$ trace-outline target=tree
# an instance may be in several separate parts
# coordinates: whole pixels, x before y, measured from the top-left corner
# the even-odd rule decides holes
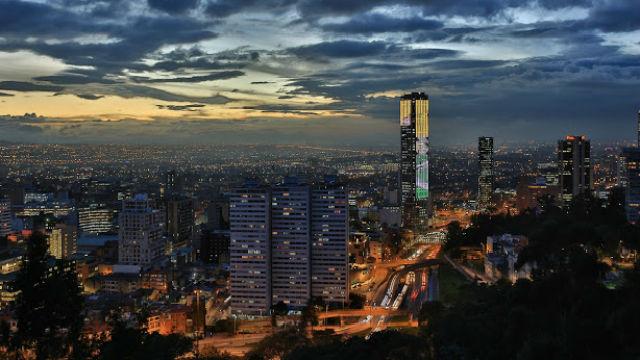
[[[16,303],[16,314],[18,322],[18,330],[16,334],[16,345],[35,351],[36,356],[41,359],[67,357],[73,349],[79,347],[82,318],[81,314],[83,302],[75,271],[67,269],[72,265],[62,260],[55,261],[47,255],[47,240],[44,234],[36,231],[28,241],[26,255],[15,283],[16,290],[20,291]],[[54,266],[50,272],[50,264]]]
[[[301,316],[299,324],[299,329],[306,329],[308,325],[314,326],[318,325],[318,317],[317,313],[322,310],[322,309],[325,304],[321,297],[317,297],[309,299],[309,300],[306,306],[302,309]]]
[[[295,349],[302,346],[309,344],[310,340],[305,337],[304,332],[294,328],[290,328],[280,331],[261,340],[244,358],[248,360],[275,359],[280,359]]]
[[[176,334],[164,335],[156,333],[149,334],[143,329],[130,327],[116,315],[112,324],[111,339],[103,344],[100,349],[100,359],[107,360],[171,360],[192,350],[192,341],[184,336]]]
[[[360,309],[364,308],[365,302],[365,297],[361,295],[353,293],[349,293],[349,308],[354,309]]]
[[[233,320],[227,319],[221,319],[215,322],[213,327],[215,333],[226,333],[230,335],[233,335],[235,331]]]
[[[451,249],[455,247],[461,246],[464,242],[464,233],[459,222],[457,221],[451,221],[447,226],[447,236],[445,244],[445,249]]]
[[[272,326],[276,326],[277,322],[277,317],[280,316],[285,316],[287,315],[289,310],[287,305],[282,301],[279,301],[279,302],[273,305],[272,306],[271,311],[272,319],[271,317]]]
[[[398,331],[390,330],[373,333],[368,340],[355,336],[344,339],[338,336],[323,337],[319,340],[314,339],[291,349],[282,358],[286,360],[322,360],[326,359],[339,360],[368,359],[390,359],[427,360],[432,359],[429,349],[426,345],[426,341],[423,337],[405,334]]]

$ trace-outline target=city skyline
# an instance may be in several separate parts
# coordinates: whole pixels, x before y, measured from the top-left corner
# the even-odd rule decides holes
[[[365,146],[394,146],[398,129],[394,107],[401,94],[424,90],[432,99],[431,141],[434,145],[471,144],[479,135],[493,135],[497,141],[520,138],[550,142],[568,133],[587,134],[594,141],[631,140],[638,103],[640,48],[637,41],[640,23],[635,16],[633,1],[490,1],[480,4],[457,1],[422,3],[411,1],[281,1],[227,3],[207,0],[134,2],[127,0],[110,1],[57,0],[53,1],[5,1],[0,4],[0,115],[3,141],[35,143],[276,144],[307,144]],[[22,116],[33,112],[43,117]]]

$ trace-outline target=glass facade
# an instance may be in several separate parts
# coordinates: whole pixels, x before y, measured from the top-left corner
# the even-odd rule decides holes
[[[567,136],[564,140],[559,141],[558,146],[559,181],[562,200],[566,203],[571,202],[574,197],[581,193],[591,191],[592,187],[592,180],[590,154],[590,141],[584,136]]]
[[[402,96],[400,103],[401,149],[400,180],[401,186],[402,220],[403,229],[413,229],[426,221],[429,196],[429,103],[428,96],[423,93],[413,93]]]

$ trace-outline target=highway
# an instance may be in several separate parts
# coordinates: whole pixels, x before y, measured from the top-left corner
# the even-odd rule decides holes
[[[406,258],[393,261],[387,264],[387,268],[392,269],[392,274],[388,280],[380,284],[376,290],[371,304],[373,308],[389,308],[394,311],[406,306],[412,316],[416,317],[423,302],[430,300],[437,300],[437,267],[442,261],[438,258],[442,247],[438,244],[421,245],[421,250],[417,256],[413,254]],[[389,326],[390,315],[380,315],[369,318],[373,328],[371,333],[384,330]]]
[[[437,266],[442,263],[439,258],[441,249],[440,244],[422,244],[418,245],[421,250],[401,259],[397,259],[376,265],[372,270],[371,279],[375,279],[375,283],[368,295],[368,303],[364,309],[343,309],[319,312],[318,317],[320,324],[313,329],[332,329],[338,334],[352,335],[369,331],[368,337],[374,332],[383,330],[389,327],[400,327],[417,326],[417,322],[411,319],[416,317],[423,302],[437,299]],[[199,348],[201,352],[206,352],[207,348],[213,346],[219,350],[228,352],[233,355],[242,355],[258,342],[270,333],[265,330],[258,333],[232,336],[220,335],[206,338],[199,341]],[[331,318],[341,318],[340,325],[324,325],[324,320]],[[409,315],[409,319],[397,319],[397,317]],[[343,321],[348,318],[347,324]],[[354,318],[359,319],[352,323]]]

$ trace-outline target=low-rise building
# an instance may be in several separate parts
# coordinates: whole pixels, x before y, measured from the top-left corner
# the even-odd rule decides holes
[[[193,309],[187,306],[174,304],[174,305],[160,307],[151,310],[149,317],[147,319],[147,330],[150,334],[156,332],[162,335],[176,334],[180,334],[184,335],[192,332],[192,324],[191,317]]]
[[[514,282],[520,279],[531,279],[532,264],[525,264],[518,268],[516,266],[520,252],[528,244],[528,240],[525,236],[507,234],[488,236],[485,246],[485,254],[484,269],[487,276],[496,279],[502,278]]]

